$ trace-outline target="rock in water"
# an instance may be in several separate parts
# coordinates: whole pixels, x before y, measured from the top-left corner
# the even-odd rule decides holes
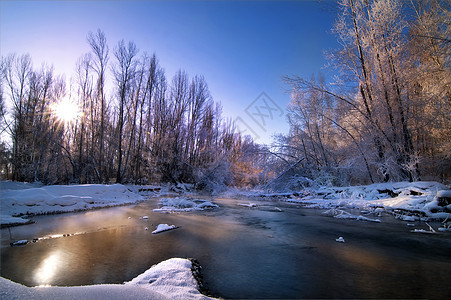
[[[21,240],[14,242],[10,243],[11,248],[12,247],[16,246],[20,246],[28,244],[28,240]]]
[[[345,241],[343,237],[338,237],[340,238],[336,239],[336,242],[344,243]]]

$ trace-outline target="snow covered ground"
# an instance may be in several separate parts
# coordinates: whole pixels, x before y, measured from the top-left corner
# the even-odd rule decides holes
[[[26,216],[42,214],[69,212],[135,203],[144,200],[144,197],[132,190],[132,188],[120,184],[108,185],[76,185],[42,186],[12,182],[1,182],[0,188],[1,208],[1,225],[25,224],[31,221]]]
[[[247,203],[236,204],[253,209],[258,208],[260,199],[274,199],[274,207],[278,201],[286,201],[303,207],[325,209],[324,214],[336,218],[376,222],[382,222],[378,218],[384,213],[388,213],[408,222],[417,221],[444,220],[444,225],[438,231],[451,231],[451,193],[449,187],[436,182],[400,182],[351,187],[324,187],[317,189],[307,189],[285,193],[268,193],[260,191],[234,192],[229,191],[228,197],[253,200]],[[144,200],[144,196],[171,196],[171,198],[162,198],[159,203],[161,207],[153,210],[157,212],[176,212],[195,211],[219,207],[211,201],[185,196],[191,193],[190,188],[183,185],[172,187],[149,186],[145,187],[118,185],[90,185],[44,186],[11,182],[0,182],[1,218],[1,225],[22,224],[30,221],[25,217],[37,214],[68,212],[135,203]],[[197,284],[191,272],[191,261],[182,259],[170,259],[151,268],[131,281],[121,285],[100,285],[77,287],[36,287],[32,289],[0,277],[0,294],[2,299],[82,298],[90,299],[107,298],[177,299],[209,299],[197,291]],[[177,228],[173,225],[159,224],[154,232]],[[344,238],[339,237],[336,242],[344,242]],[[436,232],[432,229],[426,232]]]
[[[335,187],[323,188],[303,197],[298,198],[298,202],[309,202],[312,207],[325,208],[334,208],[338,207],[349,208],[356,208],[377,214],[383,211],[395,214],[416,220],[439,219],[445,219],[450,217],[451,209],[451,205],[439,206],[437,194],[446,194],[447,186],[436,182],[399,182],[397,183],[382,183],[363,186],[349,187],[339,188]]]
[[[37,184],[21,183],[6,181],[0,183],[1,215],[1,226],[26,224],[31,222],[29,216],[44,214],[70,212],[137,203],[151,196],[167,196],[172,198],[162,198],[159,203],[161,207],[154,210],[156,212],[168,213],[173,212],[197,211],[219,207],[210,201],[190,197],[180,196],[191,194],[191,186],[184,184],[180,184],[173,186],[126,186],[118,184],[108,185],[65,185],[43,186]]]
[[[451,227],[451,192],[449,187],[437,182],[398,182],[394,183],[380,183],[364,186],[342,187],[323,187],[315,189],[309,188],[299,191],[279,193],[267,193],[263,192],[257,193],[246,193],[242,195],[254,200],[259,199],[275,199],[296,204],[306,208],[327,209],[324,214],[332,217],[344,219],[353,219],[363,221],[380,222],[378,218],[384,213],[388,213],[402,220],[410,222],[417,221],[442,220],[445,227]],[[348,211],[360,211],[358,215]],[[440,232],[449,230],[440,228]]]
[[[219,206],[211,201],[184,196],[191,193],[190,186],[182,184],[170,187],[154,186],[126,186],[117,184],[111,185],[84,185],[40,186],[36,184],[31,184],[11,182],[0,182],[1,210],[1,225],[24,224],[31,221],[26,217],[38,214],[68,212],[135,203],[144,200],[144,196],[171,196],[171,198],[162,198],[159,203],[160,207],[153,210],[164,213],[194,211],[216,208]],[[450,198],[450,189],[444,185],[436,182],[399,182],[395,183],[381,183],[364,186],[344,187],[324,187],[316,189],[309,188],[289,193],[268,193],[252,191],[243,192],[230,190],[227,196],[249,198],[253,200],[261,198],[266,199],[271,198],[296,203],[309,208],[332,209],[341,209],[341,211],[335,211],[331,216],[339,218],[346,218],[378,222],[377,218],[370,218],[361,215],[357,216],[344,213],[343,209],[360,209],[365,214],[377,216],[384,212],[390,213],[406,221],[438,219],[451,219],[451,204],[445,200]],[[257,207],[255,202],[237,204],[242,206]]]
[[[198,285],[193,275],[192,268],[192,263],[189,259],[173,258],[153,266],[142,274],[138,276],[130,281],[123,284],[110,284],[86,286],[62,287],[27,287],[4,278],[0,277],[0,299],[156,299],[191,299],[195,300],[202,299],[213,299],[201,294],[198,290]]]

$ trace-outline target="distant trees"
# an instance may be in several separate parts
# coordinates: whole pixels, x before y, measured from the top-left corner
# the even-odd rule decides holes
[[[3,177],[23,181],[41,181],[45,183],[85,183],[128,182],[141,184],[151,182],[185,182],[196,183],[198,187],[213,190],[216,185],[234,184],[247,185],[257,181],[260,171],[251,161],[259,155],[257,145],[234,130],[233,124],[222,119],[220,106],[213,101],[206,82],[202,76],[189,77],[186,72],[179,70],[169,84],[155,55],[141,54],[133,42],[119,41],[110,60],[109,49],[104,32],[100,30],[88,34],[87,41],[90,46],[90,52],[82,55],[77,62],[68,87],[64,77],[54,75],[52,67],[44,66],[35,72],[29,55],[2,57],[0,100],[0,130],[7,132],[11,138],[10,146],[2,144],[0,148],[0,170]],[[78,105],[80,112],[73,121],[61,120],[55,113],[55,107],[63,98]],[[111,85],[114,92],[108,95],[105,87]]]
[[[450,46],[449,31],[450,17],[448,4],[436,0],[412,2],[410,6],[401,1],[340,0],[341,12],[334,28],[342,48],[329,54],[329,60],[337,69],[340,75],[333,86],[324,84],[323,80],[308,80],[294,76],[284,78],[292,89],[292,99],[289,110],[290,134],[284,138],[289,147],[284,148],[286,154],[293,153],[296,158],[305,157],[304,165],[317,170],[326,171],[335,178],[346,178],[354,182],[400,180],[416,180],[430,176],[450,176],[449,142],[450,96]],[[445,165],[449,167],[430,169],[431,164],[436,166]]]
[[[328,53],[327,59],[337,72],[336,80],[330,85],[321,75],[309,79],[292,76],[284,78],[291,90],[291,102],[288,108],[289,134],[278,137],[272,148],[259,145],[236,132],[232,122],[222,119],[220,105],[214,102],[205,79],[201,76],[191,77],[181,69],[169,81],[155,54],[141,53],[133,42],[119,41],[111,55],[105,35],[100,29],[87,35],[90,51],[80,57],[70,80],[54,74],[53,68],[45,65],[35,69],[29,55],[7,55],[1,59],[0,102],[0,132],[11,139],[0,144],[0,176],[14,180],[50,183],[86,183],[129,182],[138,184],[152,182],[191,182],[202,188],[212,190],[218,185],[250,186],[264,183],[284,170],[313,179],[318,182],[338,185],[367,182],[428,179],[451,179],[451,116],[450,23],[449,2],[437,0],[418,1],[384,0],[339,0],[341,10],[333,30],[337,35],[341,48]],[[63,99],[76,103],[80,111],[77,118],[69,122],[58,118],[54,106]]]

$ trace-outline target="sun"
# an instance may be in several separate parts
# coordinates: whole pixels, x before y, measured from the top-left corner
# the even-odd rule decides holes
[[[53,107],[53,109],[54,113],[59,120],[65,123],[71,123],[75,121],[81,114],[79,106],[75,103],[71,101],[68,99],[62,99],[61,101],[56,103]]]

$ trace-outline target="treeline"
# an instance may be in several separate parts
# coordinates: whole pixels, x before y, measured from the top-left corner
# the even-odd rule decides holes
[[[221,106],[213,101],[206,82],[202,76],[189,77],[184,71],[178,71],[170,82],[155,56],[140,52],[133,42],[120,41],[111,53],[104,33],[99,30],[87,36],[91,51],[81,56],[76,65],[76,71],[68,85],[64,76],[55,76],[52,67],[44,65],[39,69],[34,69],[29,55],[10,55],[1,58],[1,130],[11,136],[11,145],[1,144],[1,171],[3,177],[21,181],[40,181],[46,183],[118,183],[185,182],[196,183],[199,188],[213,188],[214,184],[245,185],[259,182],[266,175],[252,162],[258,160],[259,148],[251,139],[243,137],[235,131],[232,123],[223,119],[221,115]],[[55,106],[64,99],[70,99],[80,111],[77,117],[69,122],[55,112]],[[107,88],[113,87],[113,93],[107,94]]]
[[[437,0],[419,1],[385,0],[340,0],[338,4],[340,11],[333,32],[337,35],[341,48],[327,53],[329,65],[335,69],[337,75],[333,83],[326,83],[322,76],[309,79],[292,76],[284,78],[291,88],[292,99],[289,108],[290,133],[279,138],[277,146],[280,154],[296,165],[299,174],[313,178],[323,177],[325,181],[335,184],[364,183],[382,181],[417,180],[449,180],[451,176],[451,47],[450,29],[451,19],[450,2]]]

